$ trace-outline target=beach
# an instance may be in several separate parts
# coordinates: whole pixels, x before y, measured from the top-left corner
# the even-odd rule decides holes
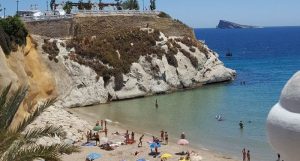
[[[134,161],[143,158],[150,161],[153,160],[160,160],[159,155],[155,158],[149,155],[150,151],[149,144],[146,142],[152,141],[152,134],[148,133],[142,133],[145,135],[143,139],[143,146],[138,148],[138,139],[143,134],[135,131],[135,138],[136,142],[134,144],[126,145],[121,145],[115,148],[111,151],[108,151],[101,149],[97,146],[81,146],[82,150],[80,153],[76,153],[69,155],[64,155],[62,158],[63,161],[72,161],[76,160],[80,161],[84,161],[87,155],[93,152],[101,154],[103,156],[98,160],[113,161],[120,161],[124,160],[129,161]],[[187,151],[191,152],[191,157],[196,156],[196,155],[201,156],[203,161],[237,161],[229,156],[224,155],[216,152],[205,149],[197,149],[192,147],[188,145],[178,145],[174,142],[172,138],[170,138],[171,141],[166,145],[162,144],[161,148],[157,149],[161,154],[168,153],[173,156],[167,160],[174,161],[179,160],[181,156],[174,154],[183,151],[187,152]],[[108,134],[108,140],[115,142],[122,142],[125,140],[124,135],[127,129],[124,128],[119,125],[115,124],[111,122],[107,122]],[[89,125],[95,124],[97,120],[92,120],[81,114],[77,113],[73,109],[68,109],[69,113],[71,113],[77,117],[84,120],[88,121]],[[85,138],[76,144],[80,145],[86,142]],[[158,129],[157,135],[153,134],[153,135],[159,138],[160,132]],[[101,133],[100,138],[106,137],[104,133]],[[135,129],[128,129],[130,134]],[[120,135],[112,134],[119,131]],[[134,155],[137,151],[138,155]]]

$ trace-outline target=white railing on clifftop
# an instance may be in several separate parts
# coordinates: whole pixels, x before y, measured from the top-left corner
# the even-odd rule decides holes
[[[76,12],[78,13],[85,14],[106,15],[157,15],[161,12],[159,11],[153,11],[147,10],[147,11],[131,10],[114,10],[110,11],[100,10],[80,10]]]
[[[69,19],[73,18],[74,15],[70,14],[66,14],[68,15],[51,15],[35,16],[25,16],[21,17],[22,20],[26,22],[39,21],[43,21],[56,20],[65,19]]]
[[[84,15],[101,16],[120,15],[136,15],[140,16],[144,15],[149,16],[156,16],[161,12],[159,11],[148,11],[130,10],[114,10],[110,11],[98,10],[80,10],[72,14],[62,15],[52,15],[34,16],[25,16],[20,18],[25,22],[42,21],[56,20],[65,19],[70,19],[77,15]]]

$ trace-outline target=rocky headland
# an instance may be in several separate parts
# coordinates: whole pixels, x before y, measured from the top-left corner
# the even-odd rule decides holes
[[[86,122],[75,117],[61,108],[66,108],[93,105],[119,100],[172,92],[178,90],[200,87],[207,84],[233,80],[236,74],[234,70],[225,67],[219,59],[218,54],[211,50],[206,45],[195,38],[192,29],[178,21],[173,20],[168,17],[135,15],[125,16],[120,15],[110,16],[91,16],[79,15],[73,19],[48,21],[28,22],[26,26],[31,36],[27,38],[27,43],[9,54],[5,54],[0,48],[0,89],[12,82],[16,90],[18,86],[25,85],[29,87],[29,94],[19,110],[18,114],[15,118],[16,124],[34,110],[29,105],[36,104],[40,101],[56,96],[58,101],[33,124],[29,128],[50,124],[62,126],[67,132],[67,138],[73,142],[80,140],[89,126]],[[42,144],[48,144],[48,141],[42,140]]]
[[[243,25],[228,21],[224,20],[220,20],[218,25],[217,26],[218,29],[241,29],[254,28],[258,28],[257,26]]]

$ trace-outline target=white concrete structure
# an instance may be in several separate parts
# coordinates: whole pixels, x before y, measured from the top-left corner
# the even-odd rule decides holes
[[[288,81],[283,90],[281,94],[280,100],[271,110],[268,117],[267,122],[267,127],[269,140],[276,152],[280,153],[283,160],[288,161],[300,161],[300,70]]]

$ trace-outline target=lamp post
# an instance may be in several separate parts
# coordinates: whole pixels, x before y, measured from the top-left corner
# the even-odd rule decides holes
[[[143,12],[145,8],[144,5],[144,0],[143,1]]]
[[[4,14],[4,19],[6,17],[6,13],[4,12],[6,12],[6,8],[3,8]]]
[[[48,10],[49,12],[48,7],[48,1],[46,1],[47,12]]]
[[[16,0],[17,4],[17,13],[16,14],[18,15],[19,8],[19,4],[20,0]]]

